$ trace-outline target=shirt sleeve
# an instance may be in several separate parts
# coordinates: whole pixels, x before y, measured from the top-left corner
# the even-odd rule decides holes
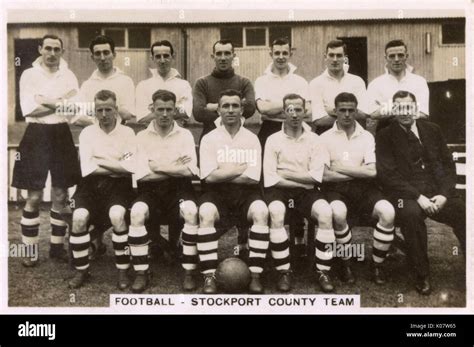
[[[218,168],[217,158],[216,151],[212,142],[212,137],[207,134],[202,138],[199,150],[200,150],[200,175],[201,179],[205,179],[211,172]]]
[[[379,90],[378,91],[379,86],[378,85],[377,80],[373,80],[368,86],[367,93],[367,98],[366,109],[368,114],[372,114],[373,113],[379,109],[381,105],[381,102],[383,102],[382,97]]]
[[[315,138],[314,142],[311,148],[311,156],[309,164],[308,171],[311,177],[317,182],[322,183],[322,181],[325,165],[327,161],[327,153],[323,143],[317,138]]]
[[[358,101],[358,109],[363,112],[367,114],[369,113],[368,101],[368,97],[367,92],[364,81],[362,79],[358,79],[358,81],[354,87],[355,88],[354,93],[355,94]]]
[[[31,77],[31,70],[27,70],[21,75],[20,82],[20,103],[23,116],[25,117],[34,111],[39,105],[35,100],[35,91],[34,86],[35,84]]]
[[[264,154],[263,170],[264,176],[264,187],[270,187],[276,185],[281,179],[277,172],[278,158],[278,150],[275,142],[272,137],[271,139],[268,139],[265,145]]]
[[[253,116],[256,110],[255,92],[252,84],[249,80],[245,78],[242,82],[243,84],[242,93],[243,97],[245,100],[243,106],[243,117],[247,119]]]
[[[178,109],[182,109],[186,114],[189,117],[193,116],[192,115],[192,109],[193,101],[192,90],[191,86],[188,81],[184,80],[182,80],[183,86],[181,92],[181,97],[177,101],[177,105]]]
[[[129,112],[133,114],[135,113],[135,88],[133,80],[127,76],[127,77],[124,81],[122,86],[122,91],[119,102],[119,108],[123,108],[127,110]]]
[[[324,107],[322,86],[317,79],[316,79],[311,82],[309,87],[312,112],[312,119],[313,121],[324,117],[328,115]]]
[[[265,100],[267,99],[267,95],[265,93],[265,88],[263,79],[263,75],[262,77],[257,78],[254,85],[255,91],[255,100],[260,100],[258,99]]]
[[[419,104],[419,110],[427,115],[429,115],[429,90],[428,85],[425,79],[421,78],[419,79],[421,79],[418,93],[417,93],[416,97]]]
[[[364,163],[367,164],[374,163],[376,162],[375,147],[375,140],[372,134],[368,133],[366,133],[366,149],[364,155]]]
[[[152,101],[148,91],[146,90],[146,86],[145,81],[140,81],[142,82],[139,82],[136,88],[136,99],[135,108],[137,120],[139,120],[143,118],[149,114],[150,112],[148,108]]]
[[[199,176],[199,170],[197,166],[197,161],[196,148],[193,135],[190,132],[186,131],[185,134],[183,144],[183,150],[185,154],[191,158],[191,160],[187,165],[187,166],[194,176]]]
[[[83,178],[87,176],[100,167],[93,161],[93,153],[94,139],[91,138],[91,128],[89,127],[84,128],[79,137],[79,149],[81,169]]]
[[[194,119],[198,122],[204,123],[206,124],[214,121],[218,116],[217,111],[210,111],[206,109],[207,104],[206,87],[206,82],[204,78],[196,80],[195,86],[193,90],[193,101],[192,99],[193,106],[192,111]]]
[[[124,133],[124,139],[123,137],[124,144],[121,158],[119,160],[120,164],[123,168],[131,173],[135,172],[137,166],[136,165],[137,153],[135,135],[134,131],[130,128],[126,127],[126,131]]]
[[[258,182],[259,182],[261,177],[262,163],[262,159],[261,146],[257,136],[252,134],[252,139],[248,142],[251,142],[251,147],[248,149],[252,150],[252,154],[256,155],[256,157],[250,158],[254,160],[248,163],[248,167],[242,174]]]
[[[135,143],[136,153],[134,162],[135,166],[134,175],[135,180],[138,181],[149,174],[154,173],[150,169],[148,163],[148,156],[146,150],[145,142],[143,136],[139,132],[135,138]]]

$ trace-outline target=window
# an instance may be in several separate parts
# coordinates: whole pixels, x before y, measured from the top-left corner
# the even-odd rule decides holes
[[[87,25],[89,26],[82,26],[78,28],[78,36],[79,48],[88,48],[91,41],[98,35],[106,35],[110,37],[114,40],[116,48],[144,49],[148,49],[151,44],[151,32],[150,28],[142,27],[116,28],[110,27],[93,26]]]
[[[220,30],[220,35],[221,39],[227,39],[231,40],[236,48],[247,47],[269,47],[270,43],[276,39],[281,37],[286,38],[292,43],[292,32],[290,26],[253,27],[237,27],[222,27]]]
[[[231,40],[234,46],[234,48],[239,47],[243,47],[243,28],[241,27],[222,27],[220,31],[220,36],[222,40],[224,39]]]
[[[442,41],[441,39],[442,44],[465,44],[465,25],[464,20],[463,22],[449,23],[442,24]]]
[[[246,42],[246,46],[267,46],[266,37],[266,28],[246,28],[245,31]]]

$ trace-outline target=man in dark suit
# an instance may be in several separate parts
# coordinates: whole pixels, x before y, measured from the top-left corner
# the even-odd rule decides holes
[[[377,133],[376,142],[377,176],[385,191],[396,209],[396,219],[406,241],[408,259],[416,274],[416,289],[420,294],[429,295],[431,290],[427,244],[427,232],[425,222],[426,216],[451,226],[460,243],[463,250],[465,249],[466,220],[465,215],[465,202],[456,194],[455,187],[456,175],[454,163],[438,125],[422,119],[417,119],[418,108],[415,96],[411,92],[399,91],[393,97],[393,111],[397,121]]]

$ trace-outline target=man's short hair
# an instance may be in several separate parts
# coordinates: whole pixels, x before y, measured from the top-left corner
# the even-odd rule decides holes
[[[290,52],[291,50],[291,44],[288,38],[286,37],[281,37],[272,41],[270,45],[271,50],[273,50],[273,48],[275,45],[279,45],[283,46],[284,45],[288,45],[289,47]]]
[[[113,99],[116,104],[117,99],[115,93],[109,90],[101,90],[95,94],[94,100],[98,100],[105,101],[109,99]]]
[[[226,89],[220,93],[218,101],[218,105],[220,105],[220,102],[223,96],[238,96],[241,101],[242,101],[242,94],[238,90],[232,89]]]
[[[345,92],[344,92],[337,95],[334,102],[336,109],[338,104],[338,103],[347,102],[352,102],[356,104],[356,108],[358,104],[358,101],[355,95],[351,93]]]
[[[385,47],[385,51],[386,53],[387,49],[394,47],[397,47],[404,46],[406,51],[407,51],[407,46],[404,42],[403,40],[399,39],[395,40],[392,40],[387,43]]]
[[[225,45],[227,44],[231,44],[232,50],[233,53],[234,51],[234,46],[233,42],[229,39],[221,39],[217,41],[213,44],[213,53],[215,53],[215,48],[217,44]]]
[[[334,49],[334,48],[343,47],[343,51],[345,55],[346,53],[347,47],[345,43],[341,40],[331,40],[326,46],[326,53],[327,53],[329,48]]]
[[[154,47],[161,46],[166,46],[170,48],[170,52],[172,56],[174,53],[174,49],[170,41],[166,40],[161,40],[153,43],[150,49],[151,53],[152,56],[154,53],[153,51]]]
[[[410,92],[402,90],[398,90],[393,96],[392,100],[394,103],[396,99],[399,98],[411,97],[412,101],[415,102],[416,102],[416,98],[414,94]]]
[[[104,35],[98,35],[92,40],[89,46],[89,48],[92,53],[94,52],[93,49],[95,45],[102,44],[109,44],[111,49],[112,53],[115,53],[115,43],[112,38],[109,37]]]
[[[305,107],[306,100],[301,95],[293,93],[289,93],[291,94],[286,94],[283,98],[283,106],[285,109],[285,104],[287,100],[291,100],[300,99],[303,101],[303,107]]]
[[[161,89],[156,91],[155,91],[152,96],[152,99],[153,103],[157,100],[161,100],[165,102],[170,100],[173,101],[174,104],[176,104],[176,96],[173,92],[166,90]]]
[[[60,42],[61,46],[62,49],[63,47],[63,42],[61,38],[56,35],[48,34],[47,34],[42,37],[41,46],[42,48],[44,44],[44,42],[47,38],[48,39],[58,40]]]

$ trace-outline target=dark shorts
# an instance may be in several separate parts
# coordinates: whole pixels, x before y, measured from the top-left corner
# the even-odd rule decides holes
[[[184,201],[190,200],[196,203],[196,195],[190,179],[186,178],[171,178],[164,181],[154,182],[148,182],[138,183],[138,196],[133,203],[142,202],[148,206],[149,210],[149,219],[147,223],[160,224],[160,223],[167,224],[172,223],[179,219],[179,204]]]
[[[285,217],[285,221],[288,222],[290,214],[297,213],[308,219],[311,219],[311,212],[314,202],[321,199],[325,199],[324,195],[320,191],[315,189],[293,188],[289,188],[269,187],[264,190],[265,201],[268,205],[274,201],[281,201],[286,206],[287,210]]]
[[[260,189],[259,185],[226,184],[206,184],[206,190],[199,200],[199,206],[207,202],[214,204],[217,208],[220,217],[218,223],[219,226],[230,226],[235,222],[236,225],[247,227],[251,225],[251,223],[247,218],[250,205],[255,201],[259,200],[264,201]]]
[[[386,199],[374,180],[353,180],[348,182],[324,183],[322,189],[327,198],[328,202],[339,200],[343,202],[347,207],[349,212],[367,220],[371,218],[374,207],[378,201]]]
[[[113,177],[102,175],[90,175],[83,178],[78,185],[76,191],[71,200],[72,206],[75,209],[83,208],[89,211],[90,215],[89,223],[98,227],[103,227],[110,226],[109,211],[112,206],[117,205],[124,207],[127,212],[134,197],[131,177]]]
[[[27,127],[19,146],[18,153],[19,157],[15,162],[12,186],[20,189],[35,190],[41,190],[45,187],[48,171],[51,171],[52,186],[59,188],[67,188],[73,186],[79,182],[81,178],[81,174],[77,150],[74,144],[68,124],[64,123],[58,124],[40,124],[30,123]]]

